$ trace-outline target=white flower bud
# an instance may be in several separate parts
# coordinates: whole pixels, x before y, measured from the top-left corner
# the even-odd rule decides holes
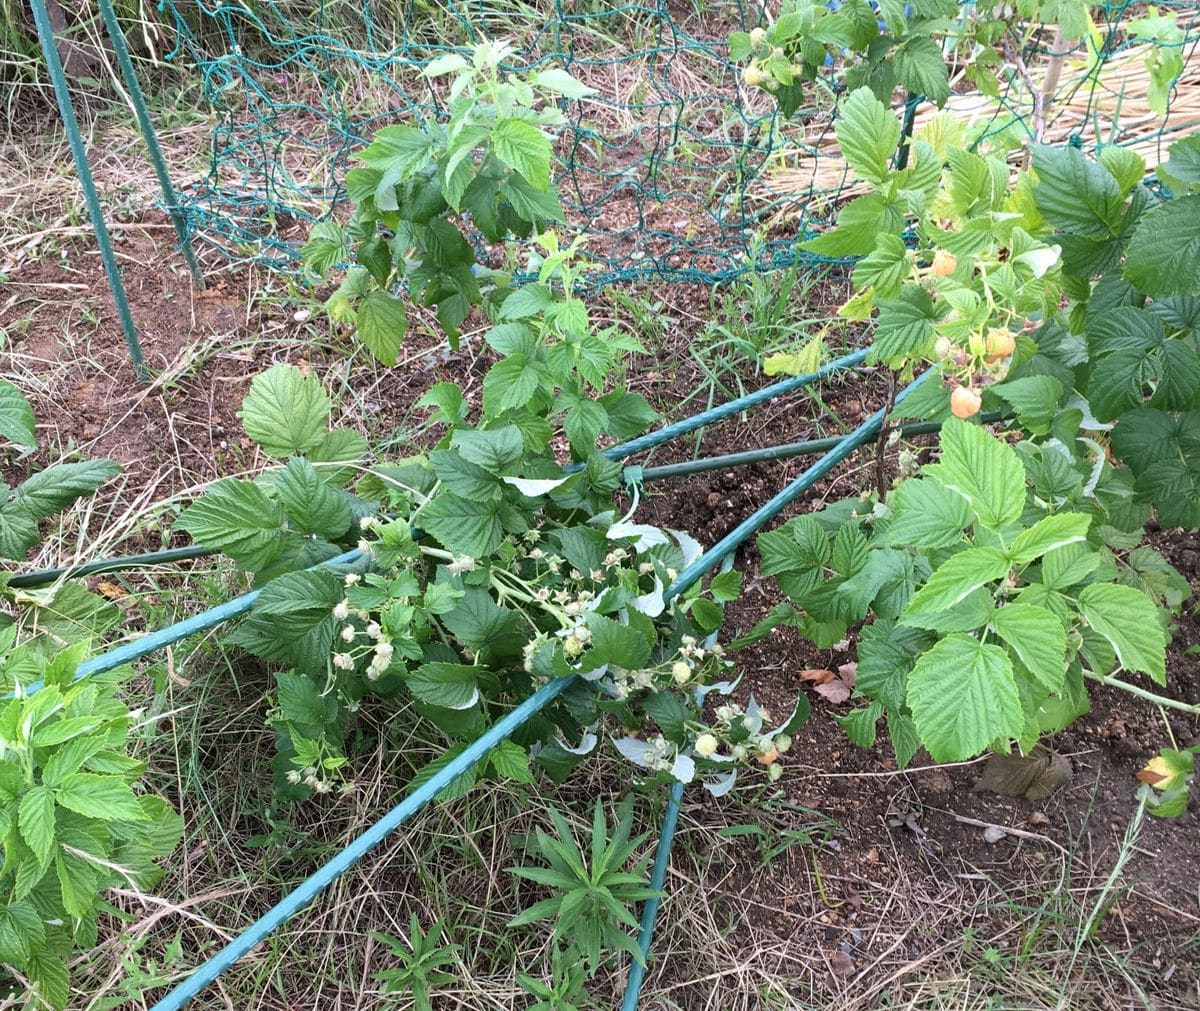
[[[672,676],[675,682],[680,685],[686,684],[691,679],[692,673],[692,668],[685,662],[681,661],[677,661],[672,665],[671,672]]]
[[[349,616],[350,610],[348,600],[343,599],[336,604],[332,611],[333,616],[339,621],[345,621]]]
[[[358,584],[361,580],[361,575],[357,573],[347,573],[344,578],[344,585],[348,587]]]
[[[701,757],[708,757],[715,753],[718,746],[718,742],[715,736],[709,733],[703,733],[696,739],[694,747],[695,754]]]
[[[371,529],[374,523],[374,518],[370,516],[364,516],[360,518],[359,527],[361,531],[367,531]]]
[[[366,627],[365,632],[368,637],[374,640],[380,639],[382,635],[382,628],[378,622],[371,622]]]
[[[301,783],[301,773],[297,770],[290,770],[286,776],[288,783],[295,785]]]
[[[778,780],[783,775],[783,767],[779,763],[775,763],[767,767],[767,773],[769,781],[774,782]]]
[[[792,747],[792,738],[786,734],[778,734],[775,739],[775,744],[777,751],[781,754],[785,753]]]
[[[340,635],[342,640],[348,643],[353,642],[357,634],[355,628],[351,625],[347,625],[342,628]]]

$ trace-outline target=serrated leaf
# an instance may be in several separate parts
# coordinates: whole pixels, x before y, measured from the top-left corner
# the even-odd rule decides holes
[[[511,741],[502,741],[488,754],[488,762],[496,773],[509,781],[519,783],[532,783],[534,779],[529,763],[529,756],[525,748]]]
[[[491,144],[496,156],[538,190],[545,191],[550,182],[550,165],[554,154],[550,142],[536,126],[516,118],[499,119],[491,132]]]
[[[30,902],[16,901],[0,906],[0,961],[10,965],[21,965],[42,945],[45,935],[45,926],[35,907]]]
[[[1044,517],[1032,526],[1021,531],[1014,540],[1009,552],[1013,564],[1024,565],[1057,548],[1085,541],[1092,517],[1077,513],[1061,513]]]
[[[900,124],[894,114],[867,88],[860,88],[852,92],[842,106],[835,130],[844,157],[851,168],[859,177],[871,183],[882,184],[889,174],[891,161],[900,139]]]
[[[1124,206],[1122,192],[1114,178],[1101,166],[1087,159],[1080,151],[1071,148],[1034,145],[1034,167],[1039,181],[1035,193],[1039,210],[1051,224],[1072,234],[1095,240],[1107,239],[1117,235]]]
[[[1157,298],[1179,295],[1191,295],[1200,290],[1200,196],[1189,196],[1167,202],[1145,213],[1140,219],[1127,249],[1124,277],[1143,293]]]
[[[927,355],[931,350],[935,339],[934,326],[936,315],[932,302],[925,292],[914,292],[901,300],[888,302],[880,306],[871,353],[871,360],[892,364],[897,364],[910,357]]]
[[[930,636],[924,632],[898,625],[891,620],[876,620],[862,629],[859,646],[855,686],[855,693],[879,700],[890,711],[899,712],[905,708],[907,676],[919,655],[930,644]]]
[[[302,458],[291,458],[282,470],[274,474],[274,483],[289,519],[294,526],[306,534],[316,534],[330,541],[346,533],[353,521],[353,515],[347,498],[324,482],[310,463]]]
[[[1158,684],[1166,685],[1165,660],[1166,640],[1155,604],[1143,593],[1130,587],[1109,584],[1093,583],[1083,589],[1078,598],[1079,612],[1091,628],[1105,638],[1112,646],[1123,669],[1146,673]]]
[[[450,426],[455,426],[467,418],[468,405],[458,385],[452,382],[444,381],[436,384],[417,400],[415,406],[435,408],[431,420]]]
[[[886,234],[879,237],[875,249],[856,264],[852,277],[855,288],[873,288],[877,299],[886,300],[898,298],[903,284],[911,270],[911,255],[900,237]]]
[[[378,361],[387,366],[394,366],[397,361],[398,352],[407,332],[407,309],[403,300],[384,292],[372,292],[365,297],[357,312],[356,321],[357,334]]]
[[[1012,447],[993,437],[983,428],[953,418],[947,420],[941,431],[941,455],[939,461],[926,467],[925,472],[965,498],[981,522],[989,528],[998,529],[1017,520],[1023,511],[1026,494],[1024,468]]]
[[[911,479],[900,482],[888,499],[891,515],[885,535],[885,542],[891,545],[908,546],[923,550],[951,547],[962,542],[964,531],[972,521],[970,509],[962,495],[948,489],[937,481],[926,479]]]
[[[1103,167],[1113,175],[1122,193],[1127,193],[1141,182],[1146,172],[1146,164],[1142,156],[1132,149],[1108,144],[1098,152],[1098,159]]]
[[[409,784],[409,795],[429,781],[466,749],[467,744],[456,744],[435,759],[418,770]],[[465,796],[474,786],[477,778],[477,765],[473,764],[453,779],[435,795],[438,800],[447,801]]]
[[[485,430],[459,430],[454,433],[450,444],[465,458],[495,475],[501,475],[520,460],[525,450],[520,430],[511,424],[501,428]]]
[[[313,464],[323,481],[333,486],[344,486],[358,473],[358,465],[368,454],[369,448],[365,439],[359,432],[350,429],[336,428],[327,432],[321,443],[307,454],[308,461]]]
[[[471,500],[453,493],[438,494],[416,514],[419,525],[438,540],[448,551],[473,558],[483,558],[495,551],[503,537],[503,530],[499,516],[500,502]]]
[[[277,695],[279,707],[284,719],[303,727],[309,726],[320,727],[325,723],[329,708],[312,678],[295,672],[281,671],[276,674]]]
[[[20,508],[36,521],[65,509],[80,497],[95,492],[104,482],[121,473],[121,468],[111,460],[98,459],[75,463],[52,465],[26,479],[13,492],[10,500],[3,505],[5,509]]]
[[[424,664],[406,675],[405,682],[414,696],[427,703],[455,710],[463,710],[473,707],[479,698],[477,683],[479,668],[453,663],[436,661]]]
[[[21,837],[37,859],[40,866],[45,867],[48,863],[54,847],[55,835],[54,796],[44,784],[30,788],[21,798],[17,810],[17,824]]]
[[[995,741],[1019,736],[1024,726],[1024,716],[1010,660],[1000,647],[982,643],[966,634],[951,634],[919,657],[908,678],[907,700],[922,743],[937,762],[964,761],[987,749]]]
[[[479,501],[492,501],[499,498],[500,490],[496,477],[478,465],[466,459],[457,450],[435,450],[429,454],[430,467],[447,490],[464,498]]]
[[[30,448],[36,446],[35,418],[32,408],[16,386],[6,380],[0,379],[0,436],[19,446]]]
[[[605,663],[634,671],[644,668],[650,661],[650,646],[645,637],[634,628],[590,611],[586,619],[586,624],[591,634],[591,647],[584,664],[594,670]]]
[[[1049,431],[1063,392],[1063,385],[1057,378],[1047,375],[1034,375],[1008,381],[991,387],[991,391],[1005,400],[1015,409],[1020,425],[1034,435],[1046,435]]]
[[[785,572],[803,572],[822,567],[828,559],[831,551],[830,538],[815,519],[808,515],[789,522],[782,529],[758,535],[757,542],[761,557],[760,569],[764,576],[776,575]]]
[[[896,49],[893,59],[897,79],[913,94],[923,96],[941,106],[950,95],[948,70],[946,59],[938,42],[928,36],[914,35]]]
[[[146,815],[128,784],[118,777],[88,773],[77,773],[65,778],[54,791],[55,800],[60,805],[85,816],[105,821],[142,821],[146,819]]]
[[[1065,684],[1066,631],[1058,618],[1047,609],[1031,604],[1015,602],[999,608],[992,613],[990,624],[1026,668],[1049,692],[1061,692]]]
[[[285,514],[282,505],[270,498],[253,482],[228,477],[209,487],[203,496],[182,512],[175,525],[187,531],[196,543],[224,552],[244,568],[254,571],[267,566],[276,557],[284,530]]]
[[[910,615],[934,615],[950,610],[977,590],[1008,575],[1010,563],[1004,552],[994,547],[973,547],[955,554],[940,565],[911,599],[905,611],[905,620]]]
[[[252,380],[249,394],[243,402],[241,415],[246,433],[269,455],[281,458],[304,453],[319,446],[325,437],[332,405],[315,375],[304,375],[296,366],[277,364]]]
[[[529,362],[524,354],[515,353],[492,365],[485,376],[483,384],[485,414],[490,417],[498,416],[507,410],[521,408],[528,404],[544,381],[540,365]]]

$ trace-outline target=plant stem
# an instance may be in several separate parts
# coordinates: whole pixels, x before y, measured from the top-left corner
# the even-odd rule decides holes
[[[1087,679],[1116,688],[1123,690],[1157,705],[1171,708],[1195,715],[1200,715],[1200,704],[1191,704],[1161,696],[1147,690],[1120,680],[1112,676],[1100,675],[1086,670],[1082,673]]]

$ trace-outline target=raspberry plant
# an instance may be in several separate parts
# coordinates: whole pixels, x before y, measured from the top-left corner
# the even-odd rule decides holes
[[[475,47],[470,59],[454,53],[435,58],[422,73],[432,87],[449,77],[448,93],[437,97],[444,114],[415,125],[386,126],[356,157],[362,164],[346,173],[346,188],[355,208],[346,226],[331,220],[316,226],[302,253],[306,268],[321,278],[348,259],[354,264],[326,306],[333,319],[352,323],[359,337],[379,361],[393,366],[408,325],[406,303],[392,290],[403,281],[414,303],[433,308],[453,347],[457,347],[459,327],[486,295],[500,300],[508,290],[508,275],[482,267],[462,228],[466,221],[489,242],[528,237],[564,219],[551,177],[553,154],[551,129],[567,122],[554,102],[559,98],[581,99],[595,93],[558,68],[547,67],[521,75],[503,70],[513,51],[506,43],[488,42]]]
[[[929,364],[944,377],[908,397],[900,414],[944,421],[938,460],[917,470],[910,455],[891,494],[868,494],[759,536],[764,565],[792,601],[767,623],[786,621],[826,648],[860,624],[856,692],[868,705],[841,720],[852,740],[870,745],[884,716],[901,766],[923,745],[939,761],[966,759],[989,749],[1030,751],[1041,735],[1062,728],[1087,710],[1086,679],[1115,684],[1115,671],[1143,674],[1163,686],[1170,616],[1190,594],[1187,582],[1143,540],[1152,512],[1164,526],[1199,526],[1194,425],[1200,392],[1194,308],[1200,231],[1196,138],[1176,142],[1159,176],[1177,195],[1159,204],[1142,182],[1146,165],[1131,151],[1107,147],[1094,162],[1078,151],[1036,147],[1031,170],[1011,174],[1003,138],[988,149],[941,116],[913,138],[906,168],[895,168],[890,157],[900,139],[900,122],[867,88],[848,96],[836,131],[847,161],[870,191],[845,205],[833,231],[804,243],[807,250],[832,256],[858,256],[846,318],[875,317],[873,358],[908,375]],[[1009,414],[1010,438],[996,438],[972,421],[982,408]]]
[[[576,685],[489,758],[491,775],[527,781],[532,764],[561,779],[606,736],[651,778],[702,779],[717,794],[732,787],[737,763],[755,755],[773,764],[802,710],[773,730],[760,708],[726,709],[710,727],[702,709],[706,694],[731,691],[720,644],[707,641],[722,623],[722,604],[740,591],[737,573],[724,573],[670,600],[665,592],[702,549],[687,534],[642,524],[616,507],[623,467],[598,452],[598,444],[635,436],[657,417],[643,398],[621,385],[624,357],[641,347],[614,328],[596,334],[575,288],[581,267],[576,250],[545,234],[530,266],[539,279],[500,300],[485,342],[499,355],[483,380],[482,412],[475,416],[459,385],[438,382],[420,401],[442,433],[433,450],[393,461],[375,459],[365,444],[329,426],[330,404],[315,378],[283,364],[256,378],[242,410],[247,433],[280,465],[254,480],[224,479],[182,513],[178,523],[199,542],[220,549],[257,577],[263,592],[231,641],[280,667],[271,719],[278,732],[277,788],[293,799],[349,787],[345,745],[356,711],[371,697],[411,701],[414,711],[456,743],[430,770],[453,757],[505,710],[549,679],[578,674]],[[352,565],[296,572],[356,544],[363,557]],[[470,789],[473,772],[447,792]],[[567,446],[567,471],[554,447]]]

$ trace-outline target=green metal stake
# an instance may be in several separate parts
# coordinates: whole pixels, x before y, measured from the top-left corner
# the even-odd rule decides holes
[[[109,0],[98,0],[98,5],[115,52],[119,68],[161,189],[166,207],[171,218],[180,243],[180,247],[190,272],[195,290],[202,291],[206,286],[193,246],[187,220],[177,198],[146,103],[135,72],[121,27]]]
[[[76,169],[78,173],[121,325],[138,381],[145,382],[149,380],[130,307],[102,210],[62,65],[55,44],[55,39],[44,0],[29,0],[41,46],[52,82],[56,99],[67,135]]]

